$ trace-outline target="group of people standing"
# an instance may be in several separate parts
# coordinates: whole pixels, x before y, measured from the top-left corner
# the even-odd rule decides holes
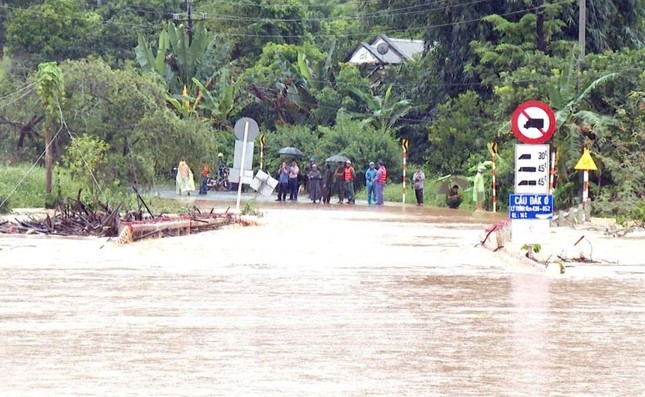
[[[331,204],[331,198],[334,193],[338,195],[338,204],[355,204],[355,198],[354,183],[356,179],[356,172],[351,161],[338,162],[334,171],[329,163],[325,163],[324,169],[320,170],[314,158],[311,158],[304,170],[305,181],[304,185],[310,200],[314,203],[320,203]],[[285,160],[278,167],[278,196],[276,201],[297,201],[299,188],[298,177],[300,170],[296,160],[293,160],[289,166]],[[383,192],[387,177],[387,171],[383,161],[378,161],[379,166],[377,170],[374,163],[370,162],[369,167],[365,174],[366,184],[368,191],[368,204],[383,205]],[[289,192],[289,199],[285,198]]]

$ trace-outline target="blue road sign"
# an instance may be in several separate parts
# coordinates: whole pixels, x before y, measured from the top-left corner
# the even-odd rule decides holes
[[[509,215],[510,219],[551,219],[553,215],[553,196],[549,194],[509,194]]]

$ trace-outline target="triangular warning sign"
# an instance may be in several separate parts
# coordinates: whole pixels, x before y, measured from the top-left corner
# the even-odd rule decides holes
[[[577,163],[574,168],[577,170],[597,170],[597,167],[590,154],[589,150],[585,148],[581,157]]]

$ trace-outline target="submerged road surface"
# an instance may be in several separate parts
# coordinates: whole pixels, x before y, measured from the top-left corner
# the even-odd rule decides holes
[[[500,256],[474,246],[489,218],[474,218],[465,212],[438,212],[418,208],[308,207],[298,206],[267,209],[264,226],[233,228],[184,237],[146,241],[117,248],[100,240],[0,238],[0,396],[359,396],[645,396],[645,285],[642,273],[604,272],[602,277],[580,275],[561,277],[500,261]]]

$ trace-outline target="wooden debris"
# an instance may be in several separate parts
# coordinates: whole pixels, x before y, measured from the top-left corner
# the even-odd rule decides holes
[[[63,236],[82,236],[115,237],[118,232],[119,211],[122,205],[120,204],[110,211],[105,203],[100,205],[104,210],[96,211],[89,206],[77,199],[69,199],[57,207],[53,216],[47,215],[43,218],[41,217],[29,216],[24,220],[7,221],[0,224],[0,233],[12,234],[12,233],[58,235]]]
[[[213,208],[208,212],[203,212],[195,206],[191,214],[178,216],[159,215],[155,216],[149,211],[145,214],[140,211],[125,211],[121,214],[122,203],[111,209],[105,204],[99,203],[100,210],[96,210],[77,199],[68,199],[56,209],[53,216],[47,215],[39,217],[29,216],[25,219],[17,219],[13,221],[0,221],[0,234],[24,234],[70,236],[118,237],[118,241],[124,243],[132,242],[147,238],[158,238],[183,235],[216,229],[222,226],[241,222],[238,215],[230,212],[216,213]]]

